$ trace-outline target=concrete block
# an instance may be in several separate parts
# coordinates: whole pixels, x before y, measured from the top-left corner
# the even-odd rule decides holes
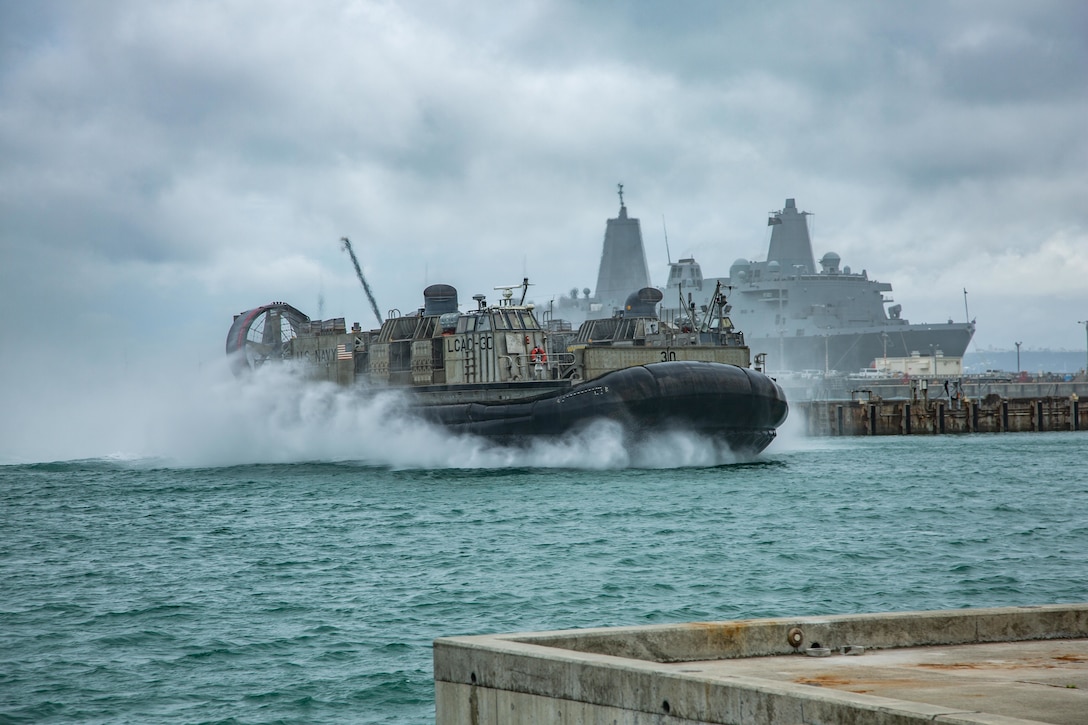
[[[714,622],[441,639],[435,642],[436,707],[439,725],[559,722],[630,724],[655,723],[755,723],[759,725],[796,725],[800,723],[873,723],[880,725],[928,723],[1012,725],[1040,708],[1053,723],[1081,725],[1088,710],[1088,604]],[[816,641],[837,651],[829,658],[806,658],[799,652]],[[856,657],[838,655],[838,647],[863,644],[866,654]],[[803,634],[795,648],[786,637],[795,628]]]

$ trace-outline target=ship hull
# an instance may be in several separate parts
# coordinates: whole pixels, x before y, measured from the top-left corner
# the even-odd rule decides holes
[[[789,410],[783,391],[770,377],[746,368],[718,363],[678,361],[635,366],[614,371],[578,385],[546,391],[531,400],[470,402],[429,404],[425,392],[417,398],[417,413],[458,432],[510,441],[562,435],[602,419],[616,421],[636,437],[669,430],[689,431],[725,442],[737,455],[753,456],[770,445]]]
[[[974,333],[974,325],[970,323],[945,323],[874,327],[858,330],[834,330],[824,336],[819,334],[779,337],[774,335],[748,336],[748,342],[754,351],[767,353],[769,369],[800,371],[807,370],[853,372],[870,367],[884,358],[905,358],[915,354],[925,357],[937,355],[954,358],[962,358]]]

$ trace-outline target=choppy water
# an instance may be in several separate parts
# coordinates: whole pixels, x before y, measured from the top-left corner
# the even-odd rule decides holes
[[[0,722],[432,723],[431,641],[444,635],[737,618],[1088,601],[1088,433],[803,440],[787,432],[757,461],[737,464],[678,435],[629,452],[607,428],[588,439],[523,451],[492,451],[436,433],[400,430],[373,413],[345,413],[335,393],[325,393],[324,414],[264,415],[242,430],[221,399],[201,430],[178,437],[199,406],[175,414],[175,440],[160,428],[140,455],[0,466]],[[267,404],[280,411],[300,409],[295,399]]]

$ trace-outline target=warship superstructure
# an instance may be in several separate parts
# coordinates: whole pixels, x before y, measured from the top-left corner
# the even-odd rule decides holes
[[[571,289],[569,297],[559,298],[556,311],[557,317],[578,322],[590,319],[611,317],[622,308],[628,296],[634,292],[652,285],[643,242],[640,219],[629,216],[623,197],[623,184],[617,184],[620,206],[617,217],[607,219],[598,271],[596,288],[591,291],[588,287],[583,289],[580,297],[578,288]]]
[[[735,260],[726,278],[704,278],[699,264],[692,257],[670,263],[662,315],[665,319],[707,306],[718,285],[727,290],[733,306],[732,318],[746,332],[750,346],[767,353],[769,371],[853,372],[878,365],[881,359],[924,356],[961,359],[975,331],[974,321],[912,324],[901,316],[902,308],[884,295],[892,290],[891,284],[870,279],[865,271],[855,273],[832,251],[815,260],[807,220],[808,212],[799,211],[791,197],[782,210],[771,213],[767,223],[772,229],[766,261]]]
[[[601,260],[599,267],[595,296],[605,312],[605,316],[610,316],[613,309],[620,308],[631,293],[652,285],[645,254],[640,223],[637,218],[630,218],[623,200],[622,183],[619,187],[620,209],[617,218],[607,220]]]

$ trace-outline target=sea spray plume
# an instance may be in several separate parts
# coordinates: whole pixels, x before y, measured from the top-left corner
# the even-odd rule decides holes
[[[725,442],[678,429],[651,434],[633,448],[632,467],[651,469],[668,469],[686,467],[713,467],[745,462],[750,460],[735,453]]]
[[[510,468],[612,470],[631,468],[646,469],[670,469],[690,467],[711,467],[741,462],[725,443],[684,430],[669,430],[634,436],[615,420],[598,420],[578,431],[558,437],[544,437],[529,440],[519,445],[499,445],[479,439],[465,438],[465,443],[450,456],[449,466],[460,468]]]
[[[578,431],[563,436],[531,439],[519,444],[500,444],[480,438],[465,438],[468,443],[451,456],[450,465],[460,468],[510,468],[606,470],[626,468],[630,465],[630,454],[622,427],[613,421],[599,420]]]
[[[824,437],[814,437],[809,435],[806,429],[806,416],[799,414],[794,414],[789,416],[777,432],[775,450],[784,453],[797,451],[824,450],[835,447],[841,444],[841,440]]]
[[[682,430],[666,430],[632,437],[617,421],[599,420],[576,432],[559,437],[531,439],[516,445],[501,445],[431,424],[410,413],[410,396],[402,391],[361,387],[346,388],[326,382],[308,380],[294,364],[262,366],[239,379],[223,371],[183,381],[171,398],[160,397],[153,412],[148,408],[138,424],[144,428],[140,455],[147,459],[194,467],[325,461],[348,462],[399,469],[473,469],[532,468],[602,470],[633,468],[659,469],[716,466],[738,462],[726,445]]]
[[[405,414],[406,404],[401,393],[342,388],[331,383],[307,380],[293,364],[264,366],[239,379],[225,379],[190,390],[186,398],[156,422],[150,454],[185,465],[204,466],[356,460],[393,467],[406,464],[433,445],[430,429]]]
[[[682,431],[667,431],[633,438],[615,421],[600,420],[566,436],[528,440],[519,445],[499,445],[484,439],[456,434],[410,415],[408,395],[390,390],[342,387],[308,380],[290,363],[260,367],[239,379],[232,374],[227,357],[195,368],[148,366],[131,375],[98,378],[95,385],[39,390],[38,396],[12,407],[19,425],[6,430],[4,456],[11,462],[101,459],[129,460],[139,465],[202,467],[318,461],[347,461],[396,469],[481,469],[530,468],[600,470],[713,466],[734,462],[733,456],[712,441]]]
[[[457,435],[410,414],[408,395],[402,391],[361,387],[346,388],[327,382],[308,380],[296,365],[288,363],[257,368],[240,377],[218,376],[187,381],[178,387],[184,392],[161,406],[160,413],[146,420],[145,444],[140,448],[142,457],[193,467],[324,461],[349,461],[398,469],[423,468],[501,468],[525,465],[514,451],[504,450],[475,437]]]
[[[180,422],[179,417],[191,410],[208,410],[210,389],[233,379],[227,358],[194,366],[181,359],[158,359],[130,365],[118,365],[108,360],[88,360],[68,370],[53,370],[47,365],[20,375],[5,403],[5,414],[0,420],[0,459],[23,462],[40,462],[103,459],[136,461],[166,456],[204,424],[202,419],[190,417]]]

